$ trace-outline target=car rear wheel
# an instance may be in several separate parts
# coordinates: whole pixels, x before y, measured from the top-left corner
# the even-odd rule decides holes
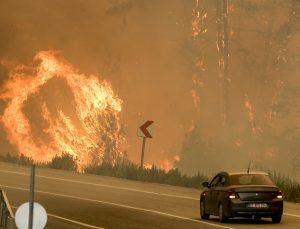
[[[226,222],[228,218],[224,215],[224,209],[222,203],[220,203],[219,206],[218,210],[219,216],[219,221],[222,222]]]
[[[261,220],[261,216],[255,216],[253,217],[255,221],[260,221]]]
[[[201,200],[200,203],[200,215],[201,219],[208,219],[210,215],[207,213],[206,214],[205,208],[205,204],[204,200]]]
[[[273,215],[272,218],[272,222],[275,223],[280,223],[281,221],[282,215],[280,214],[275,214],[277,215]]]

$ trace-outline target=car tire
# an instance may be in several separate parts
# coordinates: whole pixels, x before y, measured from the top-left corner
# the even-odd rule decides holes
[[[227,221],[228,218],[226,217],[224,213],[224,209],[222,203],[220,203],[218,209],[219,221],[223,223]]]
[[[273,215],[272,218],[272,222],[275,223],[280,223],[281,221],[282,215],[280,214],[275,214],[277,215]]]
[[[204,200],[200,200],[200,215],[201,219],[209,219],[210,214],[206,213],[205,208],[205,204]]]
[[[262,217],[260,216],[255,216],[253,217],[256,222],[259,222],[260,221]]]

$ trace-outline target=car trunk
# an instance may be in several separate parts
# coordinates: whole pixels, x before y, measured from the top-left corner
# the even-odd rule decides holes
[[[277,187],[269,186],[247,186],[245,187],[239,187],[233,188],[233,192],[234,191],[238,193],[240,199],[244,201],[270,201],[274,199],[278,193],[278,191],[279,191]]]

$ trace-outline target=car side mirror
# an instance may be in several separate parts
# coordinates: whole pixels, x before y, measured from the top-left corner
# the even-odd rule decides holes
[[[202,186],[205,187],[209,187],[209,182],[206,181],[202,183]]]

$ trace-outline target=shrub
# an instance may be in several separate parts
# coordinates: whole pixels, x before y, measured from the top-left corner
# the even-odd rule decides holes
[[[60,155],[57,155],[47,164],[50,168],[59,169],[67,170],[72,171],[77,171],[77,159],[73,156],[70,154],[66,152],[64,152]]]
[[[23,154],[19,155],[20,156],[14,155],[10,155],[12,154],[8,153],[4,156],[5,155],[0,155],[0,161],[11,163],[14,163],[22,165],[30,165],[34,163],[32,158],[30,157],[28,157]]]
[[[0,155],[0,160],[4,162],[15,163],[17,163],[19,159],[18,156],[14,155],[12,155],[8,152],[4,157],[4,155]]]
[[[21,165],[28,165],[26,166],[34,164],[34,162],[32,158],[30,157],[24,156],[26,155],[21,154],[18,159],[17,163]]]
[[[128,179],[135,180],[150,182],[161,183],[179,186],[191,187],[195,188],[199,188],[202,182],[208,179],[207,177],[198,173],[196,176],[192,176],[182,175],[177,168],[167,171],[158,168],[154,166],[154,165],[150,168],[141,169],[138,165],[131,162],[124,163],[120,163],[113,165],[106,162],[101,164],[88,166],[84,169],[84,172],[87,173],[101,175],[111,176]]]
[[[293,180],[287,176],[284,176],[278,173],[274,172],[269,172],[270,176],[273,181],[280,189],[283,193],[284,200],[296,202],[300,202],[300,184],[294,180]]]

